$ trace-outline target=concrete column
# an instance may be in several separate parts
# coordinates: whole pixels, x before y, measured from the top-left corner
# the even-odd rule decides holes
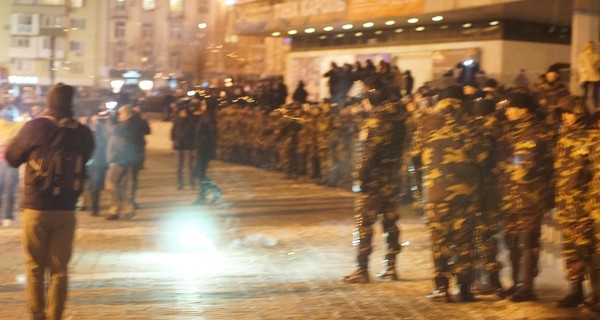
[[[571,53],[571,70],[573,70],[570,85],[570,89],[573,94],[582,94],[582,91],[578,84],[577,69],[577,58],[585,42],[590,41],[595,41],[597,48],[600,41],[600,1],[596,0],[574,0],[573,5]]]

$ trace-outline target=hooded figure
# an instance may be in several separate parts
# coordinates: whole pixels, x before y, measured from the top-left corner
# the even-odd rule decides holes
[[[62,83],[58,83],[48,91],[46,98],[47,108],[47,115],[52,116],[58,119],[65,118],[73,116],[73,107],[72,100],[74,95],[74,91],[73,87],[66,85]]]
[[[76,223],[75,206],[84,184],[79,178],[85,174],[83,166],[90,158],[94,149],[94,139],[90,129],[71,118],[73,90],[70,86],[58,83],[47,94],[47,115],[28,121],[8,146],[5,154],[7,162],[15,168],[26,163],[22,219],[24,257],[27,273],[27,290],[30,310],[34,319],[61,319],[67,297],[68,279],[68,264],[72,254]],[[51,278],[46,295],[45,275],[48,270]],[[46,169],[47,164],[57,164],[61,170]]]

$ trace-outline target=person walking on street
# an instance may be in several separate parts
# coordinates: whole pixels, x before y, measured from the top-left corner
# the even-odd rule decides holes
[[[14,221],[14,213],[19,181],[19,170],[10,166],[4,157],[5,150],[10,141],[18,132],[22,126],[22,122],[15,122],[13,116],[7,113],[2,113],[2,117],[0,117],[0,208],[1,212],[0,215],[1,217],[3,212],[2,226],[7,227],[11,226]]]
[[[107,153],[107,160],[109,164],[107,175],[111,197],[111,207],[110,205],[108,220],[117,220],[122,216],[129,218],[135,214],[135,208],[129,196],[127,187],[131,174],[132,167],[134,163],[139,163],[139,153],[135,151],[136,133],[137,127],[132,120],[133,112],[131,105],[123,105],[118,110],[117,119],[113,119],[110,128],[109,139]]]
[[[207,197],[209,192],[212,194],[211,203],[215,203],[220,199],[222,192],[214,181],[208,177],[207,172],[210,161],[215,158],[217,146],[217,115],[218,101],[212,97],[201,100],[201,109],[205,109],[200,117],[195,128],[194,139],[196,153],[195,176],[199,178],[200,182],[200,189],[198,199],[192,204],[199,205],[206,204]]]
[[[139,209],[139,207],[135,200],[138,187],[138,182],[139,172],[143,169],[145,160],[146,148],[146,143],[145,136],[150,134],[151,130],[148,122],[142,118],[140,105],[132,106],[133,114],[130,120],[134,128],[133,132],[134,134],[132,147],[136,155],[131,166],[131,182],[129,192],[129,198],[135,209]]]
[[[356,227],[354,233],[354,242],[357,247],[357,269],[351,274],[341,279],[347,283],[366,283],[370,281],[368,269],[369,257],[372,251],[373,226],[381,217],[383,231],[386,235],[387,251],[385,258],[386,269],[377,275],[381,279],[398,280],[398,275],[396,269],[396,259],[401,250],[400,241],[400,230],[396,222],[400,217],[398,209],[400,201],[400,171],[405,130],[404,123],[407,115],[402,105],[392,102],[394,96],[390,87],[382,87],[376,82],[366,84],[371,87],[366,105],[374,109],[369,118],[365,121],[359,136],[360,144],[362,148],[360,157],[355,168],[355,175],[356,181],[354,189],[358,194],[355,204],[355,215]]]
[[[94,139],[90,129],[73,119],[72,104],[74,88],[59,82],[47,92],[47,115],[27,122],[6,149],[5,157],[9,164],[16,168],[25,163],[25,184],[22,205],[22,221],[24,257],[26,265],[27,281],[26,290],[30,311],[34,320],[61,319],[66,304],[68,287],[68,266],[72,253],[76,222],[75,209],[76,203],[82,191],[85,178],[85,164],[91,156],[94,149]],[[51,274],[47,293],[45,289],[45,276],[48,269]]]
[[[194,132],[196,124],[196,117],[192,114],[192,110],[188,101],[182,101],[178,103],[178,108],[174,118],[171,130],[171,139],[177,155],[177,186],[178,190],[183,190],[186,180],[188,181],[191,189],[195,188],[194,170],[193,168],[195,163],[194,148]],[[184,168],[187,164],[188,170],[187,179],[184,179]]]

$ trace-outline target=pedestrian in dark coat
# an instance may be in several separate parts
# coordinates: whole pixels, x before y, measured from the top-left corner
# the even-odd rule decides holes
[[[132,107],[133,113],[131,120],[131,124],[134,128],[133,144],[132,146],[136,155],[131,167],[131,182],[129,192],[129,197],[135,209],[139,208],[135,200],[137,189],[139,172],[144,166],[146,150],[146,143],[145,136],[150,134],[151,130],[149,124],[141,115],[141,108],[137,106]]]
[[[74,180],[72,176],[68,177],[52,174],[53,178],[60,179],[61,186],[67,185],[69,189],[51,187],[52,191],[47,190],[47,185],[40,180],[49,175],[51,170],[44,170],[41,164],[48,152],[44,152],[46,146],[51,146],[53,141],[62,130],[66,130],[67,134],[63,135],[63,147],[76,154],[81,164],[87,162],[94,149],[93,135],[88,127],[80,124],[73,117],[73,101],[74,88],[59,82],[47,92],[47,115],[28,121],[8,146],[5,155],[7,162],[16,168],[25,163],[25,184],[22,205],[22,220],[24,259],[26,264],[27,280],[26,291],[32,319],[61,319],[63,314],[68,293],[68,264],[72,256],[76,224],[75,206],[82,190],[84,181]],[[51,279],[46,290],[46,275],[47,271]]]
[[[171,133],[171,139],[173,142],[173,148],[176,152],[178,161],[177,164],[177,180],[178,190],[182,190],[184,188],[185,180],[189,181],[189,185],[193,190],[195,187],[194,171],[195,157],[194,133],[196,124],[196,119],[193,115],[189,105],[185,104],[180,105],[174,118]],[[188,175],[187,179],[184,179],[183,174],[184,168],[187,163]]]
[[[293,94],[292,98],[295,103],[302,104],[306,103],[307,101],[308,94],[304,87],[305,87],[304,83],[303,81],[299,81],[298,85]]]
[[[205,110],[201,115],[195,128],[194,141],[196,152],[195,176],[199,178],[201,185],[198,199],[193,203],[197,205],[205,204],[207,199],[209,190],[212,194],[211,204],[217,202],[222,195],[221,191],[213,180],[207,175],[207,171],[210,161],[215,158],[217,146],[217,113],[218,101],[212,97],[201,101],[201,109]]]

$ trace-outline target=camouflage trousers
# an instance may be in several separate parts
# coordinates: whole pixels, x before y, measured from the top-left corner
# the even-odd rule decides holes
[[[398,204],[399,200],[398,196],[386,196],[385,193],[374,192],[374,190],[369,192],[360,193],[356,199],[355,210],[355,214],[356,228],[354,232],[354,239],[353,244],[358,247],[358,253],[357,258],[359,266],[365,269],[367,268],[368,258],[372,251],[373,226],[381,215],[383,232],[386,236],[387,250],[387,255],[396,255],[401,251],[400,240],[400,230],[396,223],[400,216],[398,209]]]
[[[435,279],[448,278],[454,275],[467,275],[472,271],[473,265],[473,240],[475,228],[475,215],[477,211],[477,207],[475,203],[463,202],[444,202],[442,203],[425,203],[424,208],[424,212],[426,219],[426,224],[432,241],[432,245]]]
[[[563,236],[562,244],[563,248],[562,252],[565,261],[567,276],[569,281],[575,281],[588,272],[587,268],[591,265],[596,243],[595,237],[597,236],[595,231],[594,222],[590,217],[575,219],[568,221],[561,221],[561,225]]]
[[[475,239],[475,255],[476,255],[474,264],[483,269],[489,272],[499,271],[502,269],[502,265],[497,259],[499,250],[498,245],[499,240],[497,237],[500,232],[497,220],[497,212],[477,212],[476,216]]]
[[[533,279],[539,274],[538,264],[539,256],[541,249],[540,236],[541,238],[541,226],[543,213],[537,212],[507,212],[505,215],[505,223],[503,229],[504,236],[507,247],[509,251],[509,256],[512,268],[512,276],[514,283],[532,287],[533,285]]]

